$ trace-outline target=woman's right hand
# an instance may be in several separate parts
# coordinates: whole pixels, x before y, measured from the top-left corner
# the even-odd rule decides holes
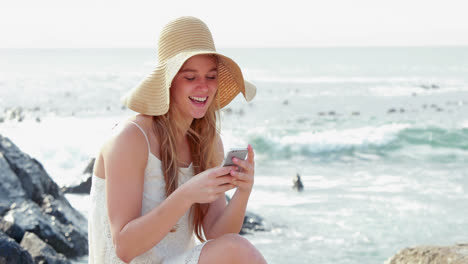
[[[206,170],[194,176],[180,187],[185,189],[184,190],[189,200],[194,203],[210,203],[216,200],[220,195],[224,195],[225,192],[232,189],[236,187],[232,183],[235,178],[229,174],[230,171],[236,169],[236,166],[228,166],[224,167],[217,167]]]

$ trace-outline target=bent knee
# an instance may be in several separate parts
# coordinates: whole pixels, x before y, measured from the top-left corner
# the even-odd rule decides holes
[[[231,249],[233,249],[237,251],[242,250],[252,250],[255,248],[254,247],[247,239],[243,237],[238,234],[232,233],[228,234],[226,234],[218,238],[217,240],[222,243],[227,247]]]

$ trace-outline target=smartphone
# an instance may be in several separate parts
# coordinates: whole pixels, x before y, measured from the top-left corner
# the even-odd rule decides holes
[[[235,157],[239,159],[244,160],[246,159],[248,153],[248,149],[246,148],[237,148],[233,149],[230,149],[225,158],[222,164],[222,166],[226,166],[237,165],[232,162],[232,159]]]

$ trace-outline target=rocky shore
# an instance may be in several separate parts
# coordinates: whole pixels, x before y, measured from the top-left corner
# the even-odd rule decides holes
[[[24,153],[12,142],[7,138],[0,135],[0,263],[70,263],[70,260],[88,254],[87,229],[87,221],[85,217],[71,206],[57,185],[46,172],[40,162]]]
[[[384,263],[387,264],[407,264],[411,263],[424,264],[464,264],[468,263],[468,243],[464,244],[458,244],[451,246],[418,246],[414,247],[406,248],[400,251],[391,258]]]

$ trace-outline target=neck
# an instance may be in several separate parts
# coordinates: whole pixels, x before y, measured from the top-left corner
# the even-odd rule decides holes
[[[178,130],[176,141],[179,146],[185,143],[186,142],[186,138],[187,132],[189,129],[194,119],[191,117],[184,117],[180,116],[180,118],[177,118],[177,128],[179,131]]]

